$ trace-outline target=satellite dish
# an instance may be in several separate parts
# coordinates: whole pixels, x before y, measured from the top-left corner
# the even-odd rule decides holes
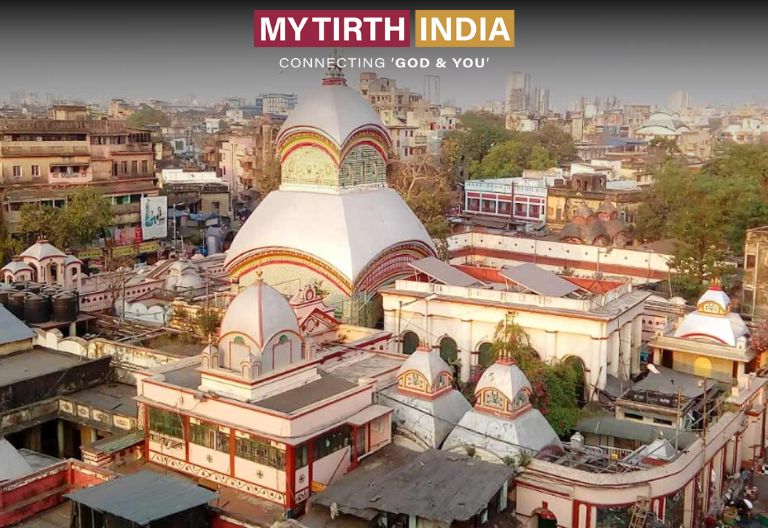
[[[650,372],[654,374],[658,374],[660,373],[656,366],[654,364],[650,363],[647,366],[647,368]]]

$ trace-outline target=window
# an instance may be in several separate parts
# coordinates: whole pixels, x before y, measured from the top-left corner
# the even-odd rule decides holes
[[[315,459],[321,459],[351,444],[351,433],[350,428],[345,426],[325,434],[315,440]]]
[[[138,162],[139,161],[135,160],[131,162],[131,173],[133,174],[137,174],[138,172]]]
[[[237,437],[235,445],[235,456],[260,464],[279,469],[285,469],[285,451],[281,450],[274,446],[267,440],[263,440],[252,437],[251,438],[243,437]]]
[[[229,433],[221,432],[218,427],[212,424],[200,423],[190,423],[190,442],[204,447],[225,453],[229,453]]]
[[[750,270],[754,268],[756,263],[756,255],[752,254],[748,254],[746,257],[745,269]]]
[[[480,200],[476,198],[469,198],[467,204],[467,210],[474,211],[479,211],[480,209]]]
[[[12,176],[18,178],[22,176],[22,167],[19,165],[14,165],[12,168]]]
[[[127,174],[128,170],[128,162],[126,161],[122,161],[121,164],[121,173],[123,174]]]
[[[154,408],[150,408],[149,412],[150,430],[165,435],[177,438],[183,438],[183,430],[180,416],[176,413],[161,410]]]
[[[307,445],[301,445],[295,449],[295,468],[301,468],[308,465],[307,449]]]
[[[142,160],[141,165],[142,174],[148,174],[149,170],[148,169],[148,161],[146,160]]]
[[[31,168],[31,173],[33,177],[39,177],[40,175],[40,166],[38,165],[32,165]]]

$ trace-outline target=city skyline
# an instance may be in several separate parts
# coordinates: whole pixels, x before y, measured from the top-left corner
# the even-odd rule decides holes
[[[390,66],[376,73],[398,79],[398,84],[419,92],[425,75],[441,75],[441,99],[466,107],[504,98],[504,78],[513,71],[528,72],[538,85],[551,89],[550,105],[562,111],[579,97],[614,96],[627,103],[647,103],[664,107],[670,94],[685,89],[697,104],[737,104],[766,101],[761,89],[768,81],[766,58],[760,53],[768,43],[768,36],[759,31],[760,9],[754,8],[735,9],[723,14],[699,13],[693,18],[683,9],[580,8],[576,6],[558,6],[558,17],[540,6],[510,6],[517,8],[516,49],[426,51],[412,48],[392,50],[370,49],[344,50],[347,56],[365,57],[388,56],[418,57],[459,56],[490,58],[490,66],[476,72],[457,70],[398,70]],[[7,98],[14,89],[93,101],[106,101],[114,97],[173,100],[194,94],[203,101],[213,101],[233,95],[251,99],[260,92],[301,92],[317,84],[323,70],[280,70],[278,57],[328,56],[328,49],[255,49],[252,44],[252,6],[223,10],[210,17],[194,4],[184,11],[167,7],[148,10],[137,8],[120,13],[121,28],[137,28],[116,32],[109,12],[68,5],[47,7],[42,13],[32,14],[32,7],[14,6],[5,16],[7,28],[0,37],[0,46],[17,52],[3,54],[0,65],[5,73],[0,81],[0,97]],[[62,34],[56,23],[66,15],[79,19],[88,31]],[[33,40],[26,37],[28,20],[35,18],[38,30]],[[347,77],[355,87],[361,70],[347,70]]]

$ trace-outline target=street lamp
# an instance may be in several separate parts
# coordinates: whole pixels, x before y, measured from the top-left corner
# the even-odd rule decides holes
[[[402,347],[401,324],[402,308],[422,300],[421,298],[417,298],[405,303],[401,299],[399,302],[397,331],[398,353],[402,354]],[[425,340],[429,340],[427,323],[428,321],[428,309],[427,311],[428,302],[437,298],[437,294],[432,293],[423,299],[425,303]]]

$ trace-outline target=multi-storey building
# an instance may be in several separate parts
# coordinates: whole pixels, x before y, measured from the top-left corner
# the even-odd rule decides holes
[[[3,217],[11,232],[17,232],[20,219],[20,208],[25,203],[39,203],[62,207],[71,191],[82,186],[93,187],[110,200],[114,206],[114,223],[116,227],[127,227],[140,222],[140,197],[159,193],[154,185],[154,150],[149,131],[128,127],[124,121],[84,119],[84,112],[72,107],[66,108],[58,107],[53,115],[62,119],[0,119],[0,185],[2,189]]]

